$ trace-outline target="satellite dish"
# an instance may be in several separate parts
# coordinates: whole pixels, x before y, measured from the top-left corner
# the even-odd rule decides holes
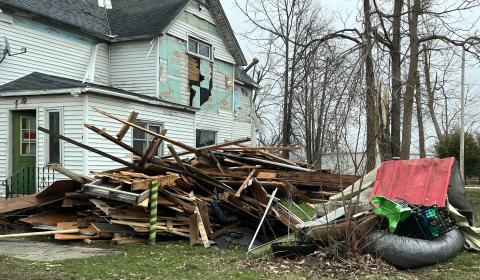
[[[22,54],[27,52],[27,49],[24,47],[22,47],[20,52],[16,53],[13,53],[8,40],[6,36],[4,37],[5,47],[3,51],[3,54],[0,54],[0,63],[2,63],[8,53],[9,56],[14,56]]]
[[[12,53],[9,43],[8,39],[7,39],[5,35],[4,39],[5,43],[5,48],[4,52],[5,52],[9,55],[13,54]]]

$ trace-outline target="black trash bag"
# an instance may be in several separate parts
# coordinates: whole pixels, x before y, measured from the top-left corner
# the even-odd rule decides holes
[[[449,203],[453,206],[458,210],[460,214],[464,215],[467,219],[469,224],[473,227],[474,217],[474,212],[473,208],[468,200],[465,196],[464,182],[461,176],[458,162],[455,160],[452,168],[451,173],[447,195]]]
[[[380,258],[392,265],[402,269],[406,269],[417,268],[431,265],[446,261],[461,251],[465,243],[465,239],[458,229],[454,229],[433,240],[426,240],[401,236],[383,231],[374,231],[367,236],[366,245],[364,249],[365,252]]]

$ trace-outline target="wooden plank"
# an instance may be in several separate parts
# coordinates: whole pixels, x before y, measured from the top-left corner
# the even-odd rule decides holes
[[[122,140],[128,131],[130,127],[129,125],[125,124],[123,124],[120,129],[116,136],[118,140]],[[133,123],[136,119],[139,114],[138,112],[132,111],[127,119],[128,122]]]
[[[198,206],[195,207],[195,212],[194,212],[197,216],[197,220],[198,228],[200,233],[201,241],[202,242],[204,247],[206,248],[210,247],[210,244],[206,230],[203,222],[202,219]]]
[[[157,137],[156,136],[147,149],[147,150],[143,156],[142,157],[139,163],[140,166],[144,166],[145,164],[146,163],[154,157],[157,151],[163,140],[161,138]],[[166,135],[167,131],[166,129],[163,130],[159,133],[164,136]]]
[[[223,143],[219,144],[212,145],[208,146],[201,147],[196,149],[198,151],[211,151],[216,150],[223,147],[242,143],[247,142],[251,140],[252,139],[248,137],[246,138],[237,139],[232,141],[227,141]],[[177,154],[180,156],[186,155],[192,153],[188,151],[187,152],[183,152]],[[165,159],[173,157],[174,156],[170,154],[170,155],[160,157],[163,159]]]
[[[58,172],[75,181],[81,184],[84,184],[93,181],[93,179],[86,176],[83,176],[69,170],[65,168],[61,165],[57,163],[52,163],[54,164],[51,164],[52,169],[53,169]]]
[[[95,239],[100,238],[100,234],[96,231],[94,227],[91,225],[85,228],[79,229],[76,222],[60,222],[62,223],[57,223],[57,227],[59,228],[68,229],[75,229],[80,230],[76,233],[57,233],[54,238],[57,240],[81,240],[87,238],[91,239]],[[95,233],[95,235],[93,235],[81,234],[81,231]]]
[[[253,169],[249,174],[240,187],[235,194],[236,197],[240,197],[243,190],[247,188],[250,183],[250,181],[255,174],[257,170],[255,169]]]
[[[52,226],[56,226],[60,222],[72,222],[76,220],[76,213],[67,212],[64,210],[60,210],[58,211],[41,213],[20,219],[19,221],[32,225],[36,225],[41,226],[45,225]]]
[[[11,238],[27,237],[38,236],[43,236],[61,234],[74,234],[79,232],[81,230],[77,229],[69,229],[65,230],[48,231],[36,232],[20,233],[12,234],[0,235],[0,239]]]
[[[92,199],[94,198],[90,199],[90,202],[94,204],[94,205],[108,216],[110,215],[110,211],[111,209],[115,209],[116,208],[112,207],[102,200],[98,199]]]
[[[137,129],[147,133],[154,136],[161,138],[164,141],[172,144],[192,153],[193,153],[199,156],[206,156],[196,149],[190,146],[178,141],[176,141],[167,137],[144,128],[140,126],[130,122],[126,121],[123,120],[114,115],[99,109],[95,107],[92,109],[99,113],[113,119],[125,124],[129,125]]]
[[[209,215],[206,203],[203,201],[199,200],[198,202],[197,200],[197,205],[206,231],[207,236],[209,239],[212,233],[213,233],[210,222]]]
[[[0,215],[7,217],[8,215],[17,213],[23,211],[44,206],[55,203],[64,199],[64,196],[62,194],[58,195],[38,198],[34,195],[28,195],[20,197],[11,198],[1,201],[0,202]]]
[[[157,225],[157,231],[165,232],[170,233],[184,237],[190,238],[189,233],[188,235],[189,230],[187,229],[178,229],[180,228],[169,229],[165,226],[163,226]],[[118,220],[111,220],[112,223],[117,224],[129,225],[129,226],[142,228],[146,230],[141,232],[148,232],[148,228],[149,224],[147,223],[130,222]]]
[[[39,130],[50,135],[54,137],[65,141],[69,143],[77,146],[87,150],[105,157],[110,159],[121,164],[138,170],[142,172],[144,169],[130,162],[121,159],[104,152],[97,149],[76,141],[67,137],[39,126],[38,129]]]
[[[190,245],[192,246],[197,244],[199,240],[199,231],[197,218],[197,214],[192,214],[189,218],[189,229],[190,241]]]
[[[143,154],[139,152],[132,147],[121,141],[121,139],[118,139],[114,137],[107,133],[105,129],[100,129],[92,125],[88,124],[84,124],[84,126],[94,132],[108,140],[121,147],[125,149],[133,154],[141,157]]]

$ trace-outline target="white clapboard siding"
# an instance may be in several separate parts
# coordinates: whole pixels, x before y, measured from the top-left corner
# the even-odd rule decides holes
[[[250,123],[249,123],[234,121],[233,124],[233,139],[236,139],[248,137],[252,137],[252,128]]]
[[[55,96],[45,96],[27,97],[25,104],[21,104],[15,105],[16,98],[0,98],[0,126],[4,129],[0,136],[0,155],[0,173],[0,180],[5,180],[10,174],[10,166],[9,160],[11,157],[10,146],[11,148],[11,139],[7,139],[11,136],[11,116],[10,112],[13,110],[36,110],[37,116],[37,126],[47,127],[45,118],[47,109],[59,109],[63,112],[62,119],[63,124],[62,133],[79,142],[83,142],[83,130],[82,97],[75,98],[67,94]],[[69,143],[62,142],[63,157],[62,164],[67,168],[75,172],[83,173],[83,154],[81,149]],[[42,167],[46,165],[46,147],[45,143],[46,137],[45,133],[38,132],[37,137],[37,167]],[[4,195],[5,190],[0,188],[0,196]],[[60,179],[65,177],[56,174],[56,178]]]
[[[108,133],[115,136],[121,126],[121,123],[104,116],[90,109],[94,106],[98,107],[119,117],[126,119],[132,110],[139,112],[138,120],[163,124],[164,128],[168,130],[167,135],[170,138],[191,146],[195,146],[194,119],[194,113],[169,109],[162,107],[103,96],[93,95],[89,95],[87,104],[88,108],[88,123],[97,125],[101,128],[105,128]],[[125,150],[89,130],[88,135],[88,144],[112,155],[127,161],[132,161],[130,152]],[[88,152],[87,162],[89,171],[100,171],[120,167],[121,165],[101,156]],[[132,146],[132,129],[131,128],[122,140],[126,143]],[[168,153],[168,149],[164,146],[164,153]],[[181,151],[181,149],[176,150]]]
[[[58,76],[79,80],[83,80],[90,58],[92,47],[96,42],[90,39],[40,23],[34,21],[30,19],[23,18],[16,16],[10,17],[11,21],[4,20],[10,16],[3,14],[0,20],[0,49],[4,49],[3,36],[7,37],[11,47],[14,52],[18,52],[23,47],[27,47],[27,53],[16,56],[7,56],[5,60],[0,65],[0,85],[4,84],[29,74],[35,71]],[[97,66],[101,70],[99,75],[103,76],[105,71],[108,71],[108,60],[100,59]]]
[[[156,80],[155,76],[156,70],[156,51],[154,46],[149,56],[147,56],[151,48],[150,41],[131,41],[133,42],[117,43],[111,44],[111,63],[110,61],[111,69],[111,85],[115,87],[141,94],[152,96],[156,96]]]
[[[196,27],[189,24],[184,20],[184,17],[180,16],[173,23],[167,31],[167,33],[171,35],[186,41],[188,40],[188,36],[194,36],[206,41],[212,45],[214,49],[214,58],[222,60],[234,64],[235,60],[228,50],[222,38],[201,30]],[[198,11],[198,4],[196,7],[194,1],[192,1],[184,12],[185,13],[191,13],[201,18],[207,18],[213,19],[209,11],[205,8],[200,12],[195,12],[196,9]]]
[[[96,60],[94,82],[97,84],[108,85],[106,86],[110,85],[109,61],[109,54],[110,48],[108,44],[104,43],[101,43],[98,48]]]
[[[221,143],[225,140],[231,140],[233,137],[232,130],[233,120],[233,116],[231,111],[220,110],[219,114],[215,114],[204,112],[199,112],[195,115],[196,129],[199,130],[209,130],[217,132],[217,142]]]
[[[198,1],[191,1],[187,6],[185,10],[186,11],[190,13],[194,14],[203,19],[211,23],[215,24],[215,21],[208,9],[208,7],[204,4],[202,4]]]

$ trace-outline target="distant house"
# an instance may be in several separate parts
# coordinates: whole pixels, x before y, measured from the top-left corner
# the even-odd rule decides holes
[[[118,167],[115,163],[105,158],[37,132],[37,126],[45,127],[123,159],[132,160],[130,153],[117,147],[84,127],[84,123],[94,124],[115,135],[121,125],[93,111],[91,107],[98,107],[126,119],[131,111],[139,112],[137,124],[155,131],[168,130],[167,136],[193,146],[202,146],[242,137],[251,137],[255,142],[255,129],[252,119],[252,93],[258,86],[242,69],[247,63],[219,0],[45,0],[41,1],[21,0],[0,0],[0,126],[0,169],[1,195],[8,187],[10,192],[32,192],[51,178],[44,167],[51,163],[60,163],[74,172],[87,175],[93,170],[101,170]],[[122,139],[142,153],[152,139],[143,132],[133,129]],[[159,147],[158,155],[167,154],[167,149]]]

